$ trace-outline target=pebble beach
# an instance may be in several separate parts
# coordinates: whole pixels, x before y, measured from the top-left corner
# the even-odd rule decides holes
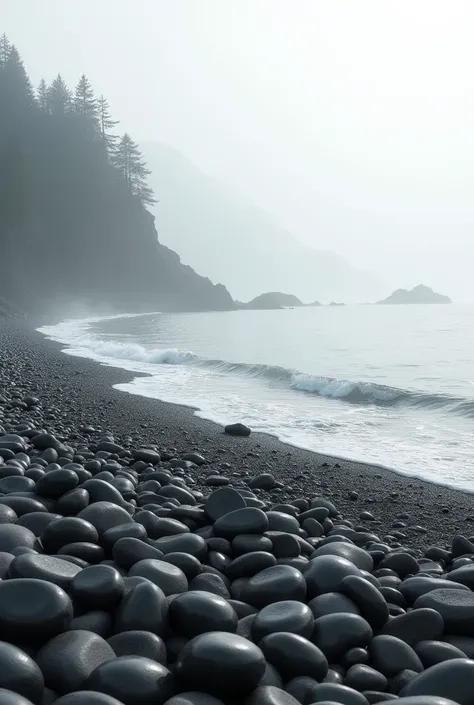
[[[472,705],[474,692],[474,495],[400,475],[381,468],[327,457],[290,447],[266,435],[231,436],[222,427],[195,417],[191,409],[120,392],[112,386],[130,380],[130,373],[62,353],[61,346],[44,338],[27,321],[2,321],[0,332],[0,705],[48,704],[71,705],[310,705],[323,702],[362,705],[399,699],[400,705]]]

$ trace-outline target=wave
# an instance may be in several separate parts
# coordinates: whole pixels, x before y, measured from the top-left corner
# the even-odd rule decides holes
[[[228,362],[220,360],[202,358],[189,351],[174,348],[164,349],[148,349],[138,344],[128,343],[89,341],[81,341],[81,347],[87,346],[91,354],[101,358],[146,363],[160,365],[188,365],[209,370],[215,374],[244,376],[250,378],[264,380],[271,384],[283,385],[297,392],[309,394],[357,405],[373,405],[386,407],[407,406],[423,410],[443,409],[468,418],[474,418],[474,399],[441,394],[432,394],[414,390],[402,389],[386,385],[363,381],[340,379],[324,376],[304,374],[295,370],[273,365]]]

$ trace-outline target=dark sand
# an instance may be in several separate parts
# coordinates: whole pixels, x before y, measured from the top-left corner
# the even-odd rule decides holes
[[[207,475],[219,473],[232,478],[270,472],[285,485],[284,489],[270,491],[269,498],[276,502],[302,497],[324,496],[334,501],[346,518],[357,521],[361,511],[368,510],[375,516],[376,522],[360,522],[382,537],[397,531],[392,524],[401,520],[406,526],[400,529],[407,538],[400,537],[403,544],[424,548],[432,545],[449,546],[453,535],[460,533],[468,537],[474,535],[474,495],[403,476],[377,467],[327,457],[286,445],[269,436],[254,433],[248,438],[235,438],[225,435],[220,426],[196,417],[191,409],[124,393],[113,389],[114,384],[130,381],[136,374],[61,353],[63,346],[46,339],[25,321],[0,321],[0,365],[8,371],[11,384],[23,385],[24,390],[41,398],[43,408],[49,408],[49,430],[60,432],[69,429],[72,433],[82,425],[90,424],[98,431],[111,431],[118,442],[129,435],[138,443],[153,443],[166,450],[175,449],[181,452],[196,450],[205,456],[210,465],[195,470],[197,486],[202,486]]]

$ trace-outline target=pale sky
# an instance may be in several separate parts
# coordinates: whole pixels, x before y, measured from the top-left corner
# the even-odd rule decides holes
[[[42,77],[49,81],[59,70],[72,86],[85,71],[97,92],[107,95],[114,115],[136,140],[156,140],[176,147],[205,172],[220,179],[268,211],[296,237],[318,248],[332,249],[356,264],[407,287],[423,282],[458,299],[474,300],[473,256],[474,252],[474,1],[465,0],[0,0],[0,27],[18,47],[34,84]]]

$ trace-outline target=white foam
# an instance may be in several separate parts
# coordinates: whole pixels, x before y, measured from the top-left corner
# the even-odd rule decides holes
[[[297,374],[294,375],[291,383],[291,387],[296,390],[311,393],[316,393],[327,398],[342,399],[348,398],[352,396],[356,396],[367,401],[379,401],[388,402],[396,399],[398,395],[396,390],[384,389],[379,385],[375,385],[364,382],[354,382],[347,380],[339,380],[309,375]]]

